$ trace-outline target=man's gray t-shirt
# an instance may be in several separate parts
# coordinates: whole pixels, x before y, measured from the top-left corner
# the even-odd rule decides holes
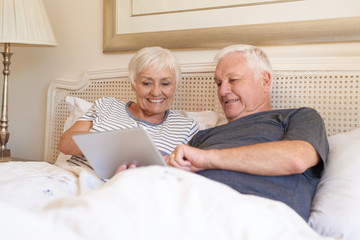
[[[326,162],[329,150],[326,132],[322,118],[314,109],[308,108],[301,108],[297,109],[290,109],[266,111],[246,116],[224,125],[198,132],[188,144],[192,146],[203,149],[221,149],[248,145],[265,142],[287,140],[303,140],[309,142],[315,148],[319,155],[321,160],[317,165],[307,170],[302,174],[298,174],[282,176],[261,176],[226,170],[206,170],[198,172],[198,174],[223,183],[244,194],[252,194],[284,202],[291,207],[297,212],[306,220],[308,219],[312,200],[318,183]]]

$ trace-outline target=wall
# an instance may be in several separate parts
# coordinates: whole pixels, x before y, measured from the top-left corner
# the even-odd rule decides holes
[[[43,156],[44,144],[47,88],[52,80],[58,77],[77,79],[81,73],[87,70],[98,69],[109,67],[126,67],[132,53],[114,54],[102,54],[102,0],[43,0],[55,33],[58,43],[58,47],[11,47],[13,52],[9,87],[9,125],[10,137],[8,145],[12,152],[12,157],[42,160]],[[276,66],[287,66],[282,63],[290,61],[296,61],[300,59],[322,59],[334,58],[346,61],[360,57],[360,43],[343,43],[339,44],[307,45],[274,47],[264,47],[265,50],[274,61]],[[203,62],[211,62],[216,51],[175,51],[180,63]]]

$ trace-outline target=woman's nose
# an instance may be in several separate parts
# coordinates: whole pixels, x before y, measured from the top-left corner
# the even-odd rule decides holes
[[[151,92],[151,93],[153,96],[157,96],[161,95],[162,92],[161,87],[162,86],[157,85],[153,85]]]

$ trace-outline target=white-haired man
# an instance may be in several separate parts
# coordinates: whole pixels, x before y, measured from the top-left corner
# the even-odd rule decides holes
[[[306,108],[273,110],[270,99],[272,75],[272,68],[269,60],[265,53],[257,47],[245,45],[232,45],[219,52],[215,58],[217,62],[214,79],[218,87],[218,97],[229,123],[221,126],[198,132],[187,145],[179,145],[166,159],[169,165],[197,173],[228,185],[242,193],[253,194],[284,202],[294,209],[306,220],[309,216],[312,199],[327,159],[329,149],[326,132],[322,118],[314,109]]]

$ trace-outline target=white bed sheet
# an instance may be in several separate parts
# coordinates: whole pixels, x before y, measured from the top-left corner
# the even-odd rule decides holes
[[[0,163],[0,200],[29,210],[36,211],[40,210],[48,203],[56,199],[68,196],[75,196],[95,188],[103,183],[92,173],[81,167],[71,167],[63,168],[44,162],[6,162],[4,163]]]
[[[86,171],[78,169],[65,169],[46,163],[8,163],[0,165],[0,192],[1,226],[7,229],[3,234],[10,239],[20,239],[24,236],[37,236],[36,239],[56,239],[54,236],[64,239],[245,239],[304,239],[308,240],[317,239],[333,239],[320,236],[291,209],[283,203],[249,195],[243,195],[222,184],[191,173],[172,168],[154,166],[128,170],[117,175],[105,184],[101,184],[94,175]],[[44,229],[40,234],[38,229]],[[29,227],[30,222],[34,227]]]

